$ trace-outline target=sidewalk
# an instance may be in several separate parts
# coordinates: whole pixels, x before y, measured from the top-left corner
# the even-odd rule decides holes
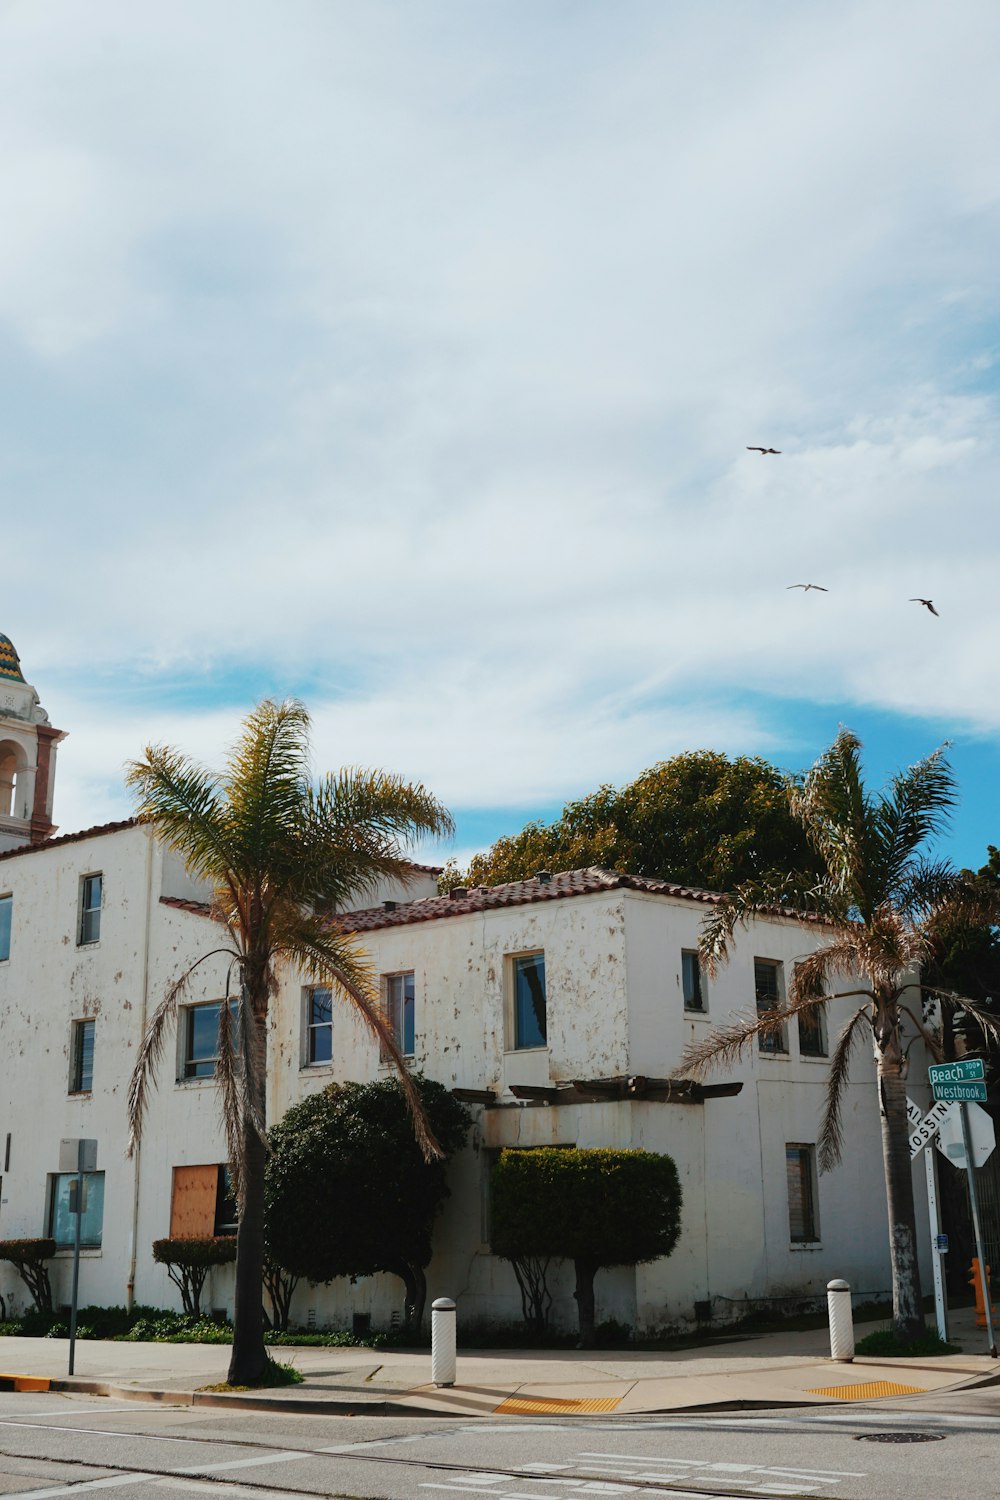
[[[830,1362],[826,1330],[771,1333],[678,1352],[544,1351],[459,1352],[456,1386],[439,1390],[430,1384],[430,1357],[427,1351],[381,1351],[359,1348],[278,1348],[274,1356],[297,1367],[305,1377],[302,1385],[252,1393],[216,1393],[198,1389],[225,1380],[229,1346],[83,1341],[76,1345],[76,1376],[67,1378],[68,1344],[65,1340],[0,1338],[0,1375],[49,1378],[51,1388],[181,1405],[211,1405],[304,1412],[444,1416],[641,1414],[830,1404],[946,1390],[1000,1380],[1000,1363],[987,1356],[984,1332],[976,1329],[972,1308],[952,1313],[952,1341],[963,1346],[961,1355],[907,1360],[856,1359],[851,1365]],[[861,1325],[861,1336],[875,1325]]]

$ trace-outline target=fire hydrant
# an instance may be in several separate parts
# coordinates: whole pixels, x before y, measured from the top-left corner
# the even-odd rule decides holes
[[[987,1328],[985,1299],[989,1282],[990,1267],[986,1266],[984,1279],[981,1264],[977,1256],[972,1261],[969,1282],[974,1287],[976,1302],[976,1322],[978,1328]],[[996,1318],[996,1309],[991,1299],[990,1303],[992,1316]]]

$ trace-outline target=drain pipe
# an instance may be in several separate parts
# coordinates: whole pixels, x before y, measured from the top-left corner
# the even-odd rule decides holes
[[[141,1006],[140,1039],[145,1035],[148,1017],[149,1001],[149,979],[153,892],[154,835],[148,827],[144,830],[147,842],[146,853],[146,913],[142,968],[142,999]],[[137,1237],[140,1201],[140,1182],[141,1140],[134,1148],[133,1191],[131,1226],[129,1241],[129,1263],[126,1290],[126,1307],[130,1312],[133,1307],[137,1261]]]

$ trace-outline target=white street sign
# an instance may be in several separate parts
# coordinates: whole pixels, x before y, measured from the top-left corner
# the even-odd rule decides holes
[[[994,1123],[990,1115],[977,1104],[966,1104],[974,1163],[977,1168],[983,1166],[995,1148],[996,1142]],[[940,1127],[937,1143],[938,1148],[956,1167],[963,1168],[967,1166],[961,1122],[960,1106],[955,1105],[953,1114],[949,1113]]]
[[[907,1111],[911,1126],[911,1132],[909,1140],[911,1161],[937,1135],[944,1121],[950,1117],[952,1106],[948,1101],[937,1101],[925,1116],[921,1117],[919,1106],[915,1105],[912,1100],[907,1099]]]

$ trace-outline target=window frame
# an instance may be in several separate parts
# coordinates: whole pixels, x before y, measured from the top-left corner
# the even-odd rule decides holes
[[[100,942],[104,894],[103,871],[92,871],[80,876],[78,903],[77,947],[93,946]],[[95,905],[87,905],[87,898],[94,881],[99,882],[99,902]],[[87,922],[96,918],[96,931],[90,935]]]
[[[547,970],[544,948],[525,950],[505,955],[506,999],[506,1052],[541,1052],[549,1049],[548,1030],[549,1024]],[[541,1041],[522,1041],[519,1026],[518,976],[521,971],[520,967],[529,961],[541,959],[544,1012],[544,1028]]]
[[[819,1201],[815,1143],[790,1142],[785,1144],[786,1196],[790,1248],[796,1249],[821,1245],[821,1235],[819,1219]],[[790,1190],[790,1168],[793,1156],[797,1159],[799,1186],[802,1191],[801,1213],[803,1233],[796,1235],[795,1230],[792,1194]]]
[[[397,1046],[404,1059],[413,1059],[416,1055],[416,976],[413,968],[385,973],[381,977],[383,1015],[392,1033]],[[395,981],[404,981],[403,993],[397,997],[392,993]],[[407,1008],[409,1013],[410,1047],[407,1049]],[[405,992],[405,980],[410,980],[411,993],[408,997]],[[388,1056],[383,1048],[382,1062],[388,1061]]]
[[[0,895],[0,963],[9,962],[12,942],[13,920],[13,892],[5,892]]]
[[[76,1172],[66,1173],[49,1173],[47,1179],[47,1206],[46,1217],[47,1235],[55,1241],[57,1251],[72,1249],[75,1242],[75,1229],[73,1223],[73,1216],[66,1212],[65,1217],[70,1221],[70,1229],[74,1231],[68,1239],[59,1239],[56,1234],[57,1222],[59,1214],[60,1183],[64,1181],[68,1184],[76,1181],[80,1174]],[[81,1234],[81,1249],[98,1250],[102,1248],[105,1201],[105,1174],[103,1170],[83,1173],[85,1192],[89,1200],[95,1182],[99,1181],[101,1194],[100,1209],[100,1222],[96,1239]]]
[[[302,1068],[327,1068],[333,1065],[333,1003],[331,986],[313,985],[305,988],[303,992],[302,1023],[303,1029]],[[313,1007],[315,996],[325,994],[329,1000],[329,1019],[321,1022],[313,1021]],[[316,1036],[321,1030],[329,1033],[329,1056],[325,1057],[314,1056]]]
[[[708,1011],[704,981],[698,949],[681,949],[681,964],[680,981],[683,1008],[686,1014],[704,1016]],[[685,964],[685,960],[692,960],[694,972],[697,1004],[694,1000],[689,1000],[686,968],[691,966]]]
[[[93,1074],[96,1043],[96,1018],[85,1017],[72,1021],[71,1026],[71,1059],[70,1076],[68,1092],[70,1096],[93,1093]],[[89,1034],[90,1040],[90,1052],[89,1063],[90,1071],[89,1082],[84,1083],[85,1048],[84,1038]]]
[[[205,1082],[215,1080],[218,1057],[218,1022],[226,1000],[195,1002],[178,1008],[181,1024],[178,1028],[178,1062],[177,1083]],[[215,1050],[212,1054],[196,1057],[192,1056],[192,1030],[194,1023],[194,1013],[212,1008],[218,1012],[215,1033]],[[231,1024],[235,1023],[238,1002],[234,999],[229,1001]],[[211,1072],[195,1072],[195,1067],[212,1063]]]
[[[759,1019],[770,1011],[782,1008],[785,999],[784,982],[784,965],[782,961],[754,955],[754,972],[755,1008]],[[770,1036],[759,1033],[757,1037],[757,1048],[758,1056],[767,1057],[788,1057],[789,1051],[787,1025],[782,1024],[780,1031]],[[775,1003],[762,1006],[758,976],[758,968],[763,968],[774,974],[775,982]]]

